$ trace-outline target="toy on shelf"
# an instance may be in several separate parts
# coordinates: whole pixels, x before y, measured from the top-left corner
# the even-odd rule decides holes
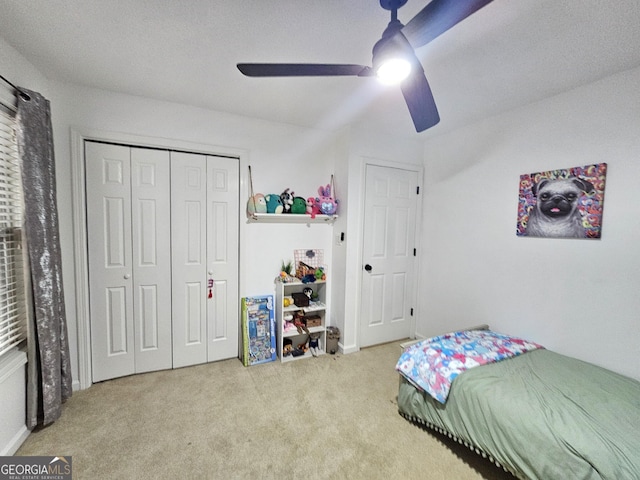
[[[312,283],[316,281],[315,272],[315,268],[310,266],[303,262],[299,262],[296,271],[296,277],[303,283]]]
[[[339,202],[335,197],[334,179],[332,174],[330,184],[319,186],[317,196],[309,197],[296,196],[294,191],[290,188],[286,188],[279,194],[272,193],[266,194],[254,193],[251,166],[249,168],[250,195],[246,207],[246,212],[249,222],[256,221],[268,223],[315,223],[326,222],[331,224],[337,217]],[[299,217],[287,216],[282,216],[278,214],[292,214],[299,215]],[[272,216],[264,214],[277,214]]]
[[[326,275],[324,272],[324,268],[322,267],[317,267],[314,273],[315,280],[318,281],[322,281],[326,280]]]
[[[305,341],[305,342],[298,344],[297,348],[301,353],[302,354],[306,353],[309,349],[309,336]]]
[[[308,349],[308,344],[309,342],[308,337],[305,342],[298,344],[296,348],[293,349],[292,340],[288,338],[284,339],[283,348],[283,356],[291,355],[294,357],[303,356]]]
[[[326,276],[324,272],[323,261],[323,249],[296,249],[294,252],[295,266],[296,264],[295,276],[303,283],[312,283],[318,280],[326,280]],[[322,270],[322,274],[317,273],[318,268]],[[318,274],[320,278],[317,277]]]
[[[249,198],[247,205],[247,214],[251,215],[255,213],[267,213],[267,204],[264,195],[260,193],[257,193]]]
[[[304,313],[300,311],[296,311],[293,315],[293,323],[299,334],[305,333],[309,334],[309,331],[304,320]]]
[[[293,314],[289,313],[288,313],[283,316],[284,323],[283,328],[283,332],[286,333],[296,330],[297,330],[297,328],[294,324],[294,318]]]
[[[291,206],[291,213],[294,214],[303,214],[307,213],[307,207],[306,200],[302,197],[293,197],[293,202]]]
[[[267,209],[267,213],[274,214],[279,214],[283,212],[284,207],[281,199],[278,194],[269,194],[265,196]]]
[[[280,194],[280,198],[283,206],[283,213],[287,214],[292,213],[291,209],[294,202],[294,191],[289,192],[289,188],[287,188]]]
[[[316,216],[316,215],[321,213],[320,207],[318,203],[316,202],[316,198],[314,197],[309,197],[306,202],[306,213],[310,215],[313,220]]]
[[[292,340],[288,338],[284,338],[286,339],[283,339],[283,349],[282,353],[284,357],[291,355],[293,351],[293,347]]]
[[[321,351],[320,349],[319,342],[321,335],[320,333],[311,333],[309,336],[309,340],[308,344],[311,354],[315,357],[319,355]]]
[[[283,283],[289,283],[297,281],[296,277],[292,276],[293,266],[293,262],[289,260],[286,264],[284,261],[281,263],[281,267],[279,275],[275,280]]]
[[[319,207],[321,213],[325,215],[332,215],[336,213],[338,201],[334,199],[331,195],[331,187],[328,183],[325,187],[321,186],[318,189],[319,197],[315,198],[316,203]]]
[[[246,210],[247,216],[251,217],[258,213],[267,213],[267,203],[265,197],[262,193],[258,193],[254,194],[252,179],[251,166],[248,167],[249,172],[250,188],[250,192],[251,196],[248,200]]]

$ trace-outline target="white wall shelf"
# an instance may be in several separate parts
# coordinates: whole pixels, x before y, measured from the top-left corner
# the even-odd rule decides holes
[[[333,224],[338,217],[337,215],[325,215],[317,214],[314,219],[308,214],[291,214],[255,213],[248,215],[248,222],[253,223],[286,223],[293,224],[300,223],[304,224],[317,223],[324,223]]]

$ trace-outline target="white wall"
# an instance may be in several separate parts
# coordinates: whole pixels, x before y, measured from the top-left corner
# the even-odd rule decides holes
[[[423,295],[418,335],[425,336],[486,322],[496,330],[529,338],[553,350],[589,361],[640,379],[640,205],[637,194],[640,171],[640,67],[512,112],[428,141],[425,145],[426,195],[424,200],[423,251],[427,252],[421,261]],[[515,237],[519,176],[523,174],[602,162],[608,163],[604,204],[602,239],[598,240],[551,239]]]
[[[247,164],[252,166],[254,192],[281,193],[287,186],[303,197],[315,195],[319,185],[328,183],[333,170],[335,134],[236,116],[184,105],[169,103],[55,82],[51,82],[51,99],[57,169],[59,213],[64,264],[63,269],[72,354],[74,379],[78,378],[78,354],[76,332],[79,323],[88,319],[75,317],[75,262],[79,257],[73,246],[72,184],[71,130],[96,134],[106,132],[109,137],[129,138],[153,145],[174,144],[178,148],[222,153],[237,152],[242,158],[242,203],[249,195]],[[240,296],[274,293],[273,279],[278,275],[282,260],[293,260],[293,250],[297,248],[320,248],[325,250],[325,262],[331,266],[331,227],[324,224],[305,225],[248,224],[243,218],[240,227],[241,282]]]

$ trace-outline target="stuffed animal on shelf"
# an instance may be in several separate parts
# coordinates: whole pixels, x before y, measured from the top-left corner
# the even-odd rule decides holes
[[[294,315],[293,322],[295,327],[296,327],[299,334],[305,333],[309,334],[309,331],[303,319],[305,315],[300,311],[298,311],[294,313]]]
[[[283,332],[285,333],[294,330],[296,330],[296,327],[293,322],[294,322],[294,317],[292,314],[288,313],[283,316],[284,323],[283,328]]]
[[[291,213],[294,214],[305,214],[307,210],[306,200],[302,197],[294,197],[293,199],[293,203],[291,206]]]
[[[337,212],[338,201],[331,196],[331,187],[329,183],[325,187],[321,186],[318,189],[319,197],[316,197],[315,201],[319,208],[321,213],[325,215],[333,215]]]
[[[322,280],[326,280],[326,274],[324,273],[324,269],[321,267],[319,267],[315,270],[314,275],[316,280],[318,281]]]
[[[301,351],[303,355],[305,353],[309,350],[309,338],[307,338],[307,339],[305,342],[301,343],[297,346],[297,349]]]
[[[275,194],[269,194],[265,196],[267,210],[267,213],[276,213],[278,214],[283,212],[283,206],[282,201],[279,195]]]
[[[321,351],[319,344],[319,340],[321,336],[321,333],[311,333],[309,336],[309,341],[308,343],[309,349],[314,357],[320,355]]]
[[[249,198],[247,205],[247,214],[251,215],[255,213],[267,213],[267,203],[263,194],[258,193]]]
[[[310,215],[312,219],[314,219],[316,215],[321,213],[320,207],[318,203],[315,201],[318,200],[314,197],[310,197],[307,199],[306,206],[306,213]]]
[[[289,188],[285,189],[280,195],[280,198],[282,202],[283,206],[283,213],[292,213],[292,206],[294,202],[294,193],[293,191],[289,192]]]
[[[284,338],[286,339],[283,339],[283,347],[282,356],[285,357],[292,354],[293,350],[293,347],[292,340],[288,338]]]

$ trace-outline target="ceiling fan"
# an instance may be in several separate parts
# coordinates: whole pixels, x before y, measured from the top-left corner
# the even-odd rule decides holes
[[[240,63],[236,66],[245,75],[251,77],[333,76],[355,76],[364,77],[377,76],[382,79],[385,72],[390,72],[397,77],[395,83],[400,82],[401,89],[417,132],[423,131],[437,124],[440,119],[430,87],[414,49],[425,45],[492,1],[493,0],[433,0],[404,26],[397,18],[397,10],[406,4],[407,0],[380,0],[381,8],[391,11],[391,20],[373,49],[372,67],[354,64],[265,63]]]

